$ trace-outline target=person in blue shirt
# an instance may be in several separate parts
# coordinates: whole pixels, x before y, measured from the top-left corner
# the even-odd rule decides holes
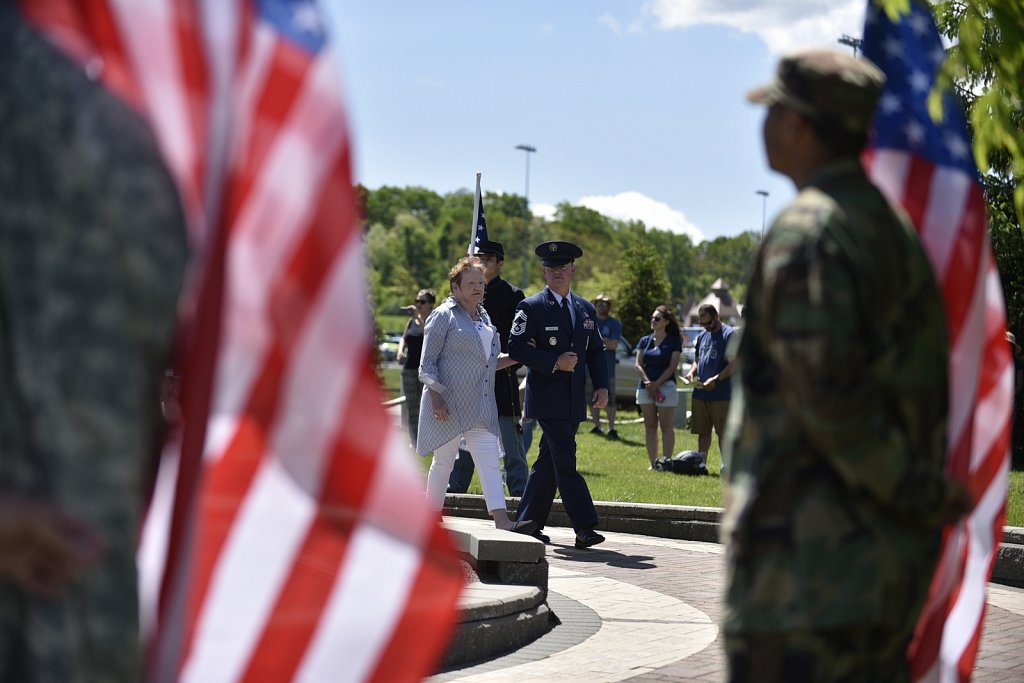
[[[660,425],[662,452],[666,458],[672,458],[675,442],[673,422],[678,398],[675,382],[675,375],[682,349],[682,338],[680,328],[670,308],[663,305],[655,309],[651,317],[651,333],[640,339],[637,346],[638,352],[636,365],[640,378],[636,394],[636,403],[640,407],[644,422],[646,447],[652,470],[658,455],[658,430]]]
[[[729,362],[726,357],[726,347],[734,328],[722,323],[717,310],[713,305],[705,304],[698,309],[699,324],[706,329],[698,335],[695,345],[695,359],[686,378],[687,382],[692,382],[695,375],[703,383],[703,389],[694,389],[691,407],[691,432],[698,436],[698,449],[706,465],[712,430],[717,434],[723,459],[723,471],[728,468],[721,445],[731,396],[731,383],[729,379],[735,368],[734,362]]]
[[[608,294],[602,292],[594,300],[594,305],[597,313],[596,322],[606,348],[606,356],[608,363],[609,400],[606,408],[608,423],[607,437],[613,440],[619,438],[615,427],[616,405],[615,401],[616,353],[622,333],[622,329],[620,321],[610,315],[612,300]],[[594,425],[590,432],[599,435],[605,434],[600,425],[600,409],[591,405],[591,418]],[[592,382],[588,373],[588,387],[592,387]]]

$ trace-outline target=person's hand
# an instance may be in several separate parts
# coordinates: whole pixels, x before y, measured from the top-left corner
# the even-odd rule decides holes
[[[594,391],[592,402],[593,408],[602,409],[608,405],[609,399],[608,390],[604,388],[599,388]]]
[[[442,395],[432,390],[428,389],[432,407],[432,411],[434,418],[441,422],[446,422],[449,417],[449,413],[447,404]]]
[[[406,350],[403,350],[396,355],[396,362],[399,364],[404,364],[407,355],[405,351]]]
[[[58,597],[75,578],[79,576],[98,559],[101,553],[101,542],[92,530],[51,505],[15,496],[0,495],[0,578],[6,578],[30,594],[44,598]]]
[[[577,361],[577,354],[571,351],[560,354],[556,362],[556,368],[563,371],[570,372],[574,371]]]
[[[703,381],[704,389],[710,390],[714,389],[715,385],[719,379],[717,374]]]

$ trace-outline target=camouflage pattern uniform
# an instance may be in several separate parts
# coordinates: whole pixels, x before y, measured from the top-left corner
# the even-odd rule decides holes
[[[38,600],[0,581],[0,681],[14,683],[140,681],[135,555],[141,508],[160,432],[159,381],[169,356],[177,298],[185,260],[183,221],[174,185],[162,163],[152,135],[137,116],[22,22],[13,6],[0,1],[0,491],[47,499],[94,529],[103,541],[103,558],[59,599]]]
[[[907,680],[906,651],[938,555],[941,523],[951,492],[943,473],[947,407],[947,334],[942,299],[931,268],[912,226],[867,179],[858,161],[852,157],[820,165],[801,187],[798,197],[776,218],[760,249],[750,283],[743,325],[730,351],[740,360],[725,442],[732,464],[722,535],[728,546],[728,573],[723,622],[732,680]]]

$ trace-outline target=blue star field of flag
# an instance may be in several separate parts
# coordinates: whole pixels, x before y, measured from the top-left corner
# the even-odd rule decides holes
[[[258,0],[256,4],[260,16],[271,25],[284,38],[311,53],[315,54],[324,46],[326,38],[321,18],[315,0]]]
[[[474,231],[473,243],[474,249],[474,254],[481,243],[489,240],[485,216],[483,200],[482,195],[479,200],[478,215]]]
[[[945,52],[929,8],[912,1],[910,12],[895,23],[891,22],[885,12],[873,4],[868,9],[862,46],[863,54],[885,72],[887,81],[879,102],[874,121],[875,128],[872,146],[881,149],[903,150],[942,166],[955,167],[972,176],[978,177],[967,136],[964,116],[959,106],[947,92],[943,97],[943,116],[941,121],[934,121],[927,110],[927,98],[945,58]]]

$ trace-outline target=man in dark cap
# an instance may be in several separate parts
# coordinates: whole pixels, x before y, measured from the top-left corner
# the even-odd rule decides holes
[[[511,496],[522,496],[525,489],[528,473],[526,458],[518,422],[521,415],[516,365],[497,371],[495,379],[495,392],[504,457],[504,466],[508,490]],[[502,353],[507,353],[510,332],[517,305],[524,299],[523,291],[501,278],[500,274],[504,261],[503,245],[498,242],[487,240],[475,245],[474,254],[485,269],[484,276],[486,284],[483,306],[499,332]],[[471,454],[460,448],[447,488],[448,493],[465,493],[468,489],[474,470]]]
[[[947,339],[943,304],[932,270],[912,225],[868,180],[859,162],[885,75],[868,61],[833,52],[805,52],[782,59],[773,82],[748,94],[748,100],[768,106],[762,133],[770,167],[792,179],[800,194],[773,222],[756,260],[737,351],[739,374],[724,445],[732,464],[722,535],[728,546],[727,585],[722,624],[732,681],[909,680],[907,651],[938,555],[942,522],[962,510],[962,494],[943,475],[947,406]]]
[[[574,261],[583,254],[576,244],[560,241],[541,243],[534,252],[541,258],[547,288],[519,303],[512,326],[509,347],[509,355],[529,368],[525,393],[525,416],[537,419],[543,431],[538,456],[531,471],[518,511],[518,518],[537,521],[537,537],[546,543],[551,540],[540,531],[546,523],[557,487],[576,534],[575,547],[584,548],[603,542],[605,538],[595,531],[598,519],[587,484],[576,468],[576,431],[587,415],[584,364],[577,361],[582,358],[595,386],[591,401],[596,408],[604,408],[608,402],[608,376],[604,345],[596,323],[596,310],[589,301],[572,293],[570,287],[575,271]]]

